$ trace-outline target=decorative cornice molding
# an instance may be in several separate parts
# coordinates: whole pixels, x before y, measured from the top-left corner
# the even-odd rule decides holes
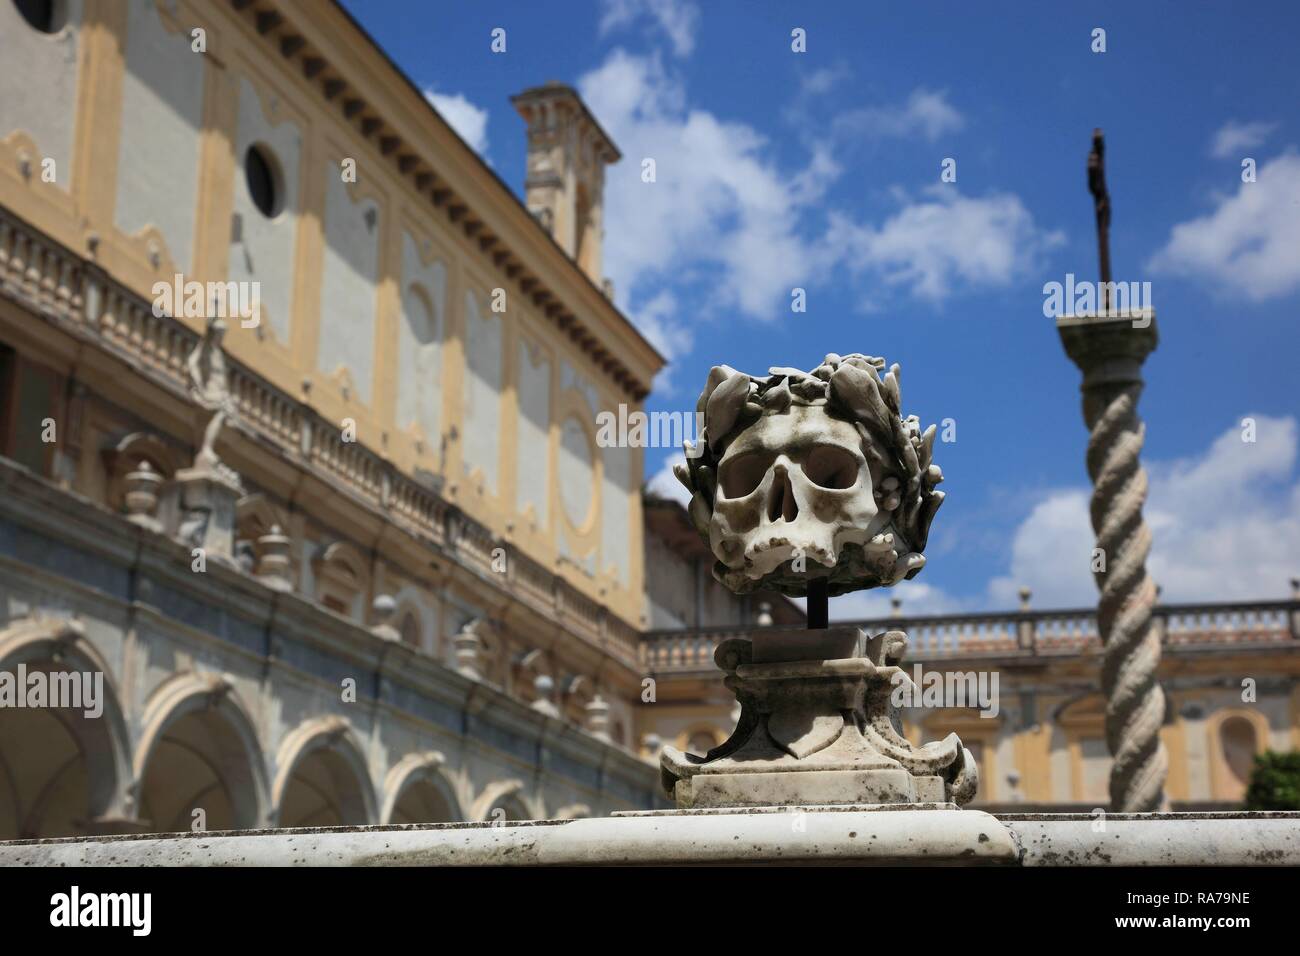
[[[650,380],[666,361],[526,209],[516,194],[462,141],[467,160],[488,174],[490,190],[499,190],[506,219],[493,227],[479,200],[491,197],[472,197],[449,182],[448,163],[431,145],[399,130],[395,119],[381,114],[373,104],[379,91],[367,90],[364,75],[362,66],[349,59],[347,76],[307,34],[321,30],[321,21],[340,17],[391,73],[396,86],[416,95],[436,124],[455,134],[404,73],[345,9],[336,3],[313,7],[310,18],[290,0],[229,0],[235,12],[248,20],[264,41],[302,71],[303,76],[327,104],[339,107],[344,121],[393,165],[395,173],[458,226],[490,265],[519,288],[548,320],[564,333],[635,402],[649,395]],[[565,277],[548,283],[535,261],[538,255],[548,258]],[[599,331],[580,317],[586,312],[604,317],[607,328]],[[619,357],[630,352],[638,356],[640,369]],[[510,243],[503,234],[513,231],[522,243]],[[560,286],[570,284],[573,290],[561,293]]]

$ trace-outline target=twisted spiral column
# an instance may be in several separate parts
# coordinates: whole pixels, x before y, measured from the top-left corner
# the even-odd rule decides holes
[[[1158,734],[1165,715],[1165,696],[1155,678],[1161,654],[1160,638],[1151,621],[1157,590],[1145,567],[1152,536],[1141,515],[1147,492],[1147,476],[1139,461],[1145,430],[1136,410],[1142,390],[1141,364],[1157,342],[1153,315],[1145,326],[1126,319],[1066,318],[1057,324],[1068,354],[1083,371],[1083,414],[1090,433],[1086,462],[1094,487],[1091,503],[1091,521],[1105,565],[1093,573],[1099,590],[1098,629],[1104,648],[1101,682],[1106,701],[1105,730],[1112,761],[1109,786],[1112,808],[1119,813],[1161,810],[1169,761]]]

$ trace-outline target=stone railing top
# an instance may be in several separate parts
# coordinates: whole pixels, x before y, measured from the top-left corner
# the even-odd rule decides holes
[[[889,630],[904,630],[909,637],[909,658],[1012,656],[1023,657],[1074,655],[1100,651],[1095,608],[1069,608],[942,615],[902,616],[834,622],[838,625],[858,626],[873,634]],[[1152,614],[1167,649],[1174,650],[1213,647],[1285,644],[1300,647],[1300,599],[1285,600],[1157,605]],[[714,670],[713,648],[724,639],[749,636],[758,626],[742,625],[693,629],[647,631],[642,640],[642,665],[655,672]],[[797,625],[776,625],[775,629],[797,629]]]

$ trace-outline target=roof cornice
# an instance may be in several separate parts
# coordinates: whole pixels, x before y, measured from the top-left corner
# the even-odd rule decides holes
[[[520,290],[546,318],[564,333],[627,394],[639,402],[648,394],[653,377],[666,361],[531,214],[517,195],[447,123],[420,90],[337,0],[229,0],[230,4],[280,56],[298,68],[327,105],[339,110],[344,121],[391,164],[395,173],[429,201],[429,211],[443,215],[477,247],[484,261]]]

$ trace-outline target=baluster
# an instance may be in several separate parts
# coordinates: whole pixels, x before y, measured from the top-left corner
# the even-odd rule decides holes
[[[7,221],[0,220],[0,281],[2,283],[11,263],[10,245],[14,237],[14,230]]]
[[[41,272],[40,267],[43,254],[43,247],[35,237],[28,237],[28,244],[27,267],[25,275],[25,287],[28,294],[33,300],[39,303],[41,299]]]
[[[53,312],[56,306],[56,270],[59,259],[57,253],[52,247],[42,246],[42,253],[38,265],[38,271],[40,283],[40,300],[43,307]]]
[[[69,308],[71,297],[70,280],[72,269],[72,264],[70,260],[60,255],[58,262],[58,281],[56,291],[57,304],[59,313],[66,318],[69,314]]]
[[[24,251],[26,244],[26,238],[22,233],[15,230],[13,234],[13,244],[9,262],[11,281],[16,290],[21,292],[25,270]]]

